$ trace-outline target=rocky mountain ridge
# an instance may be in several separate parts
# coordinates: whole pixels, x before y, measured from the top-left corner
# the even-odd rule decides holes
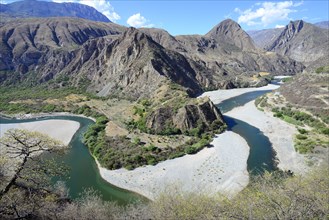
[[[241,28],[237,23],[231,20],[225,20],[215,27],[207,35],[172,36],[166,31],[158,29],[140,29],[128,28],[111,23],[104,23],[72,18],[32,18],[28,19],[20,19],[8,22],[0,27],[2,49],[0,60],[1,81],[21,81],[34,73],[33,78],[38,84],[53,79],[57,81],[64,78],[74,85],[79,86],[88,82],[88,90],[95,92],[102,96],[115,93],[119,93],[135,99],[150,94],[167,79],[184,87],[190,95],[194,96],[206,89],[230,88],[239,87],[258,86],[266,84],[266,80],[257,77],[260,72],[274,75],[295,74],[303,70],[303,65],[293,60],[283,56],[259,50],[255,47],[251,38]]]
[[[310,24],[300,20],[299,21],[291,22],[287,25],[278,37],[270,44],[265,48],[266,50],[276,52],[282,55],[286,55],[298,61],[306,63],[314,61],[324,56],[328,57],[329,46],[328,30],[323,29]]]
[[[274,29],[270,29],[252,32],[250,33],[253,38],[258,46],[268,51],[275,52],[281,55],[287,56],[297,61],[302,62],[305,66],[313,65],[317,66],[316,63],[319,63],[318,67],[319,66],[323,65],[323,60],[329,56],[329,33],[328,29],[321,28],[316,24],[311,24],[301,20],[292,21],[287,25],[283,28]]]
[[[15,2],[8,4],[0,4],[0,15],[2,22],[5,20],[11,20],[15,18],[45,17],[74,17],[86,19],[94,21],[107,22],[111,21],[104,15],[92,7],[82,4],[75,3],[71,2],[63,3],[59,3],[48,1],[26,0],[22,1]]]

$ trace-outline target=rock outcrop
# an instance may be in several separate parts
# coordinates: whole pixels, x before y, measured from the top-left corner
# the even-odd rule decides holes
[[[221,114],[219,111],[209,99],[204,99],[199,103],[193,104],[189,104],[185,105],[177,110],[170,107],[162,107],[157,109],[150,113],[146,119],[146,125],[152,132],[157,133],[161,133],[168,129],[174,129],[178,130],[183,133],[190,131],[191,129],[198,128],[202,129],[206,131],[212,131],[218,129],[224,125],[225,123]]]

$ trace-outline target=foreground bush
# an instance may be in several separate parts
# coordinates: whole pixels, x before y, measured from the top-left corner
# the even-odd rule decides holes
[[[196,219],[248,219],[327,219],[329,211],[329,171],[328,167],[321,167],[309,173],[305,177],[297,176],[292,176],[282,172],[274,173],[267,173],[252,179],[248,187],[233,198],[229,199],[220,195],[211,195],[207,194],[205,189],[195,193],[189,193],[183,192],[176,187],[171,186],[154,201],[148,203],[132,204],[125,207],[120,206],[112,202],[104,202],[99,195],[91,191],[86,191],[84,195],[80,200],[54,205],[47,204],[43,206],[33,215],[33,219],[77,219],[82,220],[93,219],[157,219],[161,220],[166,219],[174,220],[179,219],[185,220]]]

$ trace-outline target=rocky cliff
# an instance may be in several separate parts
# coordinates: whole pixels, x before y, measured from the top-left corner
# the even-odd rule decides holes
[[[191,104],[187,104],[180,108],[175,110],[174,108],[168,106],[166,107],[161,107],[153,111],[147,116],[146,121],[146,126],[154,133],[161,133],[166,130],[171,129],[175,129],[182,133],[186,133],[196,128],[205,131],[212,131],[221,128],[225,123],[221,114],[217,108],[213,104],[209,99],[203,99],[199,103]]]

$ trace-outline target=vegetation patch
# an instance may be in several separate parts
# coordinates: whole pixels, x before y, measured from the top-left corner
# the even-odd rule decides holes
[[[319,74],[320,73],[329,73],[329,66],[323,66],[318,68],[314,71]]]
[[[104,136],[104,124],[97,124],[91,126],[84,136],[85,142],[88,146],[92,154],[95,156],[102,166],[108,169],[118,169],[123,167],[129,170],[146,165],[155,165],[160,162],[168,159],[172,159],[183,156],[187,154],[194,154],[210,144],[211,137],[205,136],[202,138],[194,138],[182,145],[175,148],[168,147],[162,148],[158,147],[153,144],[146,145],[137,138],[132,139],[126,136],[122,136],[110,137]]]
[[[283,107],[279,108],[273,108],[274,116],[283,119],[283,120],[296,126],[298,126],[298,132],[300,133],[295,136],[295,148],[298,152],[303,153],[308,153],[312,152],[317,147],[328,147],[329,143],[328,139],[329,135],[329,129],[327,125],[314,116],[310,114],[297,110],[290,108]],[[308,129],[303,128],[301,127],[307,127]]]

